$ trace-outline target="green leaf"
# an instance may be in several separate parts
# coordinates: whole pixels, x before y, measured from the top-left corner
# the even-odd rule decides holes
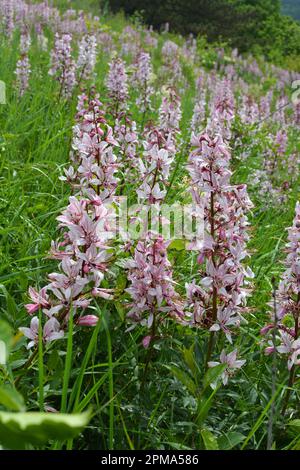
[[[126,288],[127,284],[127,276],[122,274],[120,274],[117,278],[116,284],[116,288],[121,292]]]
[[[183,352],[184,359],[186,363],[191,371],[196,381],[197,381],[199,373],[199,369],[196,362],[194,355],[194,345],[192,345],[189,349],[185,348],[184,348],[182,352]]]
[[[212,432],[207,429],[203,429],[200,431],[203,442],[206,450],[219,450],[217,438],[212,434]]]
[[[186,386],[189,391],[192,395],[196,396],[197,389],[196,385],[190,376],[183,371],[179,368],[176,366],[172,365],[170,366],[166,366],[181,383],[185,386]]]
[[[296,427],[300,427],[300,419],[296,419],[291,421],[287,424],[290,426]]]
[[[50,354],[48,360],[47,365],[50,370],[54,370],[55,371],[60,364],[58,363],[61,362],[61,359],[57,350],[55,348]]]
[[[90,412],[79,414],[67,415],[69,414],[29,412],[27,413],[0,412],[0,443],[5,447],[9,449],[24,449],[30,444],[40,446],[51,440],[63,441],[76,437],[84,428],[88,423],[90,419]]]
[[[210,409],[212,405],[214,396],[218,390],[219,386],[212,391],[212,392],[208,398],[199,398],[198,401],[198,411],[196,419],[196,423],[200,424],[204,422]]]
[[[219,449],[224,450],[229,450],[233,448],[239,444],[245,439],[244,435],[238,432],[230,432],[225,435],[219,436],[218,441]]]
[[[298,436],[300,433],[300,419],[295,419],[286,424],[291,427],[290,431],[292,435]]]
[[[23,411],[25,410],[25,406],[23,396],[18,393],[16,389],[12,387],[7,385],[2,385],[4,386],[0,386],[0,404],[1,404],[8,409],[15,411]]]
[[[125,309],[121,302],[116,301],[115,303],[114,301],[114,305],[116,309],[116,310],[119,315],[121,321],[124,321],[125,317],[126,310]]]
[[[220,364],[216,366],[215,367],[209,368],[205,374],[203,382],[203,391],[205,391],[207,387],[213,384],[223,372],[225,370],[226,366],[226,364]]]
[[[4,320],[0,320],[0,340],[4,341],[7,346],[9,346],[11,342],[13,333],[12,334],[12,329],[9,324],[5,321]]]
[[[194,450],[190,447],[188,447],[183,444],[172,442],[165,442],[165,444],[166,444],[172,448],[172,449],[179,450]]]
[[[291,449],[292,450],[300,450],[300,440],[298,440],[293,446]]]
[[[168,248],[172,250],[173,249],[178,251],[182,251],[185,250],[186,245],[184,240],[178,239],[174,239],[170,244]]]
[[[8,323],[3,320],[0,320],[0,364],[1,364],[5,365],[7,361],[11,346],[12,340],[12,332],[11,328]]]
[[[0,284],[0,291],[2,291],[4,296],[6,300],[7,311],[10,317],[15,320],[17,318],[18,312],[18,308],[13,298],[9,293],[6,288],[3,284]]]

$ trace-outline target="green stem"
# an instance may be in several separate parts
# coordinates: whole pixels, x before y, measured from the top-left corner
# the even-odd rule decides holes
[[[215,218],[214,205],[214,194],[215,193],[211,192],[210,199],[210,210],[211,236],[213,240],[215,236],[215,221],[214,216]],[[205,364],[205,368],[207,371],[208,365],[208,361],[209,363],[212,353],[214,344],[214,340],[215,332],[211,330],[209,339],[207,352]],[[213,287],[212,304],[212,312],[211,318],[212,324],[216,322],[217,316],[217,290],[215,286]],[[212,256],[212,261],[214,265],[215,265],[214,253]]]
[[[27,370],[34,360],[38,354],[38,348],[36,348],[25,364],[22,367],[22,371]],[[16,388],[19,385],[20,381],[23,376],[24,375],[20,375],[15,379],[14,384]]]
[[[114,446],[114,392],[113,371],[112,348],[111,339],[108,327],[105,319],[103,315],[102,321],[106,332],[107,339],[108,355],[109,378],[109,450],[113,450]]]
[[[43,338],[42,317],[42,313],[40,309],[39,312],[39,331],[38,352],[38,365],[39,387],[39,407],[41,412],[45,411],[44,410],[44,374],[43,353]]]
[[[294,363],[291,369],[289,377],[288,386],[286,393],[285,399],[283,405],[282,411],[282,415],[284,415],[286,411],[290,397],[295,378],[296,368]],[[295,340],[297,340],[299,335],[299,319],[297,313],[295,316]],[[299,305],[300,299],[300,294],[298,294],[297,304],[298,303]]]
[[[277,363],[276,338],[277,324],[277,314],[276,293],[276,289],[275,280],[273,277],[272,281],[273,289],[273,299],[274,321],[274,325],[272,333],[272,340],[274,351],[273,350],[272,373],[272,383],[271,396],[274,396],[276,391],[276,385]],[[273,401],[270,408],[270,412],[268,425],[267,444],[267,450],[271,450],[273,445],[273,430],[275,418],[275,401]]]
[[[153,320],[151,332],[151,339],[149,347],[146,358],[143,376],[141,386],[141,390],[143,390],[145,384],[148,371],[151,360],[151,358],[153,351],[153,344],[155,340],[156,330],[156,322],[155,311],[153,311]]]
[[[61,413],[66,413],[67,403],[68,389],[71,370],[72,361],[73,341],[73,309],[70,309],[69,320],[68,338],[67,343],[67,353],[66,357],[64,374],[63,381],[63,385],[61,405]]]

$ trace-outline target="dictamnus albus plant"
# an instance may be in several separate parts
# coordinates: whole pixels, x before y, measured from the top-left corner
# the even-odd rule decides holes
[[[76,124],[73,128],[73,136],[72,149],[70,157],[71,161],[71,166],[65,170],[65,175],[60,178],[68,181],[72,186],[75,192],[79,192],[82,194],[87,192],[93,197],[100,197],[101,200],[106,202],[114,196],[117,185],[116,172],[118,167],[116,155],[114,153],[114,147],[119,146],[113,135],[111,127],[107,125],[102,108],[102,104],[99,100],[97,95],[90,98],[84,94],[79,96]]]
[[[189,158],[188,169],[191,179],[191,191],[194,202],[203,212],[204,223],[203,240],[199,247],[199,240],[193,241],[191,248],[199,248],[197,261],[199,265],[198,275],[192,282],[186,284],[189,314],[187,318],[191,326],[206,329],[209,333],[206,358],[206,366],[211,364],[211,356],[216,353],[217,336],[224,334],[227,340],[232,344],[232,337],[242,321],[242,314],[246,312],[246,302],[249,280],[253,275],[251,269],[244,264],[247,255],[246,246],[249,237],[247,232],[248,224],[246,213],[251,209],[252,204],[247,194],[247,189],[245,185],[232,185],[230,181],[231,173],[229,169],[230,153],[220,135],[212,136],[204,133],[193,137],[191,142],[193,149]],[[221,355],[221,362],[227,362],[231,368],[230,364],[236,361],[236,353],[227,354],[224,350]]]
[[[140,240],[135,249],[133,258],[127,261],[126,266],[128,270],[128,279],[130,282],[130,286],[127,290],[131,297],[130,306],[128,317],[132,325],[129,330],[139,325],[145,328],[148,332],[144,337],[142,343],[145,348],[149,347],[150,343],[160,338],[161,334],[161,327],[165,325],[167,319],[171,317],[177,320],[183,319],[183,307],[181,299],[174,289],[174,284],[171,264],[168,259],[167,248],[169,243],[164,240],[162,236],[153,234],[147,234],[145,240]]]
[[[133,66],[133,74],[131,80],[132,85],[137,92],[138,92],[138,96],[136,100],[136,103],[140,111],[143,115],[142,122],[142,126],[147,112],[152,110],[151,101],[151,97],[155,91],[151,85],[152,78],[153,76],[153,72],[150,53],[145,52],[141,51],[138,55]]]
[[[163,60],[163,64],[160,69],[160,73],[167,83],[172,86],[179,83],[183,81],[183,76],[182,69],[180,61],[180,50],[179,46],[172,41],[168,40],[164,43],[161,52]]]
[[[161,336],[160,329],[170,317],[174,318],[178,321],[182,321],[183,315],[183,305],[179,295],[175,292],[171,265],[168,259],[167,248],[169,244],[159,232],[159,226],[162,221],[160,213],[161,206],[165,199],[171,166],[175,156],[176,148],[176,138],[179,132],[180,108],[180,102],[174,91],[170,90],[168,96],[164,100],[160,110],[160,120],[159,127],[153,127],[145,131],[144,149],[143,156],[139,161],[137,170],[142,182],[137,190],[138,201],[146,210],[151,217],[151,227],[146,226],[134,251],[133,259],[127,262],[129,286],[127,290],[132,299],[130,303],[131,308],[128,317],[133,326],[140,325],[149,330],[143,340],[143,346],[147,348]]]
[[[55,38],[55,42],[53,50],[51,52],[51,66],[49,70],[49,75],[53,76],[58,82],[60,86],[59,97],[68,98],[72,96],[73,89],[76,84],[76,68],[75,63],[72,57],[72,49],[71,45],[72,41],[72,35],[67,33],[61,35],[56,32]]]
[[[119,118],[121,113],[127,110],[128,88],[128,79],[126,71],[125,64],[123,60],[119,58],[113,58],[109,65],[109,72],[107,77],[106,84],[108,91],[108,95],[110,99],[109,109],[112,115],[115,120]]]
[[[14,32],[15,25],[14,18],[14,6],[12,1],[10,0],[3,0],[0,7],[1,9],[2,22],[5,34],[11,40]]]
[[[138,156],[139,136],[137,130],[136,122],[132,120],[128,114],[123,113],[115,122],[114,131],[114,135],[119,145],[118,152],[118,158],[119,170],[122,182],[118,186],[119,194],[123,192],[124,181],[135,182],[140,160]]]
[[[227,79],[217,81],[212,98],[210,107],[212,110],[207,127],[212,133],[216,133],[221,135],[223,140],[229,141],[231,137],[231,128],[232,122],[235,116],[235,101],[233,93],[232,86],[231,82]]]
[[[297,201],[295,217],[292,225],[288,230],[288,242],[285,250],[287,255],[285,262],[286,269],[283,274],[276,295],[276,311],[272,308],[271,321],[260,332],[268,337],[272,332],[276,339],[270,339],[269,343],[265,351],[267,355],[275,352],[281,354],[286,358],[289,375],[288,389],[284,406],[284,412],[288,404],[289,396],[295,380],[297,366],[300,365],[300,203]]]
[[[261,169],[257,169],[253,174],[250,182],[255,187],[257,196],[264,202],[266,208],[278,205],[287,201],[293,182],[298,179],[299,169],[299,155],[297,151],[292,153],[289,150],[289,139],[287,131],[283,129],[278,131],[275,135],[270,134],[264,143],[266,147],[263,154],[263,164]]]
[[[300,125],[300,102],[295,105],[294,114],[294,120],[296,125]]]
[[[145,149],[144,158],[140,162],[139,173],[143,182],[137,189],[138,200],[151,216],[152,230],[148,230],[148,225],[141,234],[141,238],[134,251],[133,259],[128,261],[126,265],[128,269],[128,279],[131,285],[127,290],[133,300],[130,304],[131,308],[128,317],[133,326],[139,324],[150,330],[143,340],[144,347],[148,347],[150,343],[160,337],[159,327],[164,325],[167,318],[172,317],[180,321],[183,316],[182,303],[174,288],[174,283],[172,279],[172,268],[167,256],[167,248],[169,244],[159,232],[160,214],[160,209],[166,195],[166,186],[174,156],[165,149],[155,144]]]
[[[144,148],[143,157],[139,162],[139,173],[142,183],[137,190],[138,199],[140,203],[146,203],[153,205],[162,203],[166,195],[169,175],[171,166],[174,160],[174,156],[173,147],[168,148],[167,143],[158,130],[150,130],[147,136],[147,140],[143,141]]]
[[[37,39],[37,43],[40,50],[44,51],[44,52],[48,50],[48,39],[44,34],[42,26],[39,22],[35,26],[36,35]]]
[[[61,234],[58,240],[52,242],[50,257],[59,261],[58,270],[48,275],[48,284],[39,291],[32,287],[28,290],[31,302],[25,306],[30,316],[42,310],[43,316],[43,341],[48,342],[63,337],[63,332],[67,327],[70,315],[73,315],[74,322],[79,325],[93,326],[98,322],[98,317],[94,315],[84,314],[95,297],[111,298],[111,290],[101,288],[100,285],[104,277],[111,254],[108,244],[108,232],[109,214],[99,196],[90,196],[92,197],[71,196],[67,207],[57,219],[59,223],[59,227]],[[28,348],[38,344],[38,334],[37,327],[40,319],[35,315],[31,321],[30,328],[20,328],[24,335],[30,339]]]
[[[15,74],[16,74],[16,79],[18,95],[22,96],[28,88],[29,84],[29,78],[31,70],[29,58],[28,53],[30,48],[31,40],[30,33],[25,28],[20,35],[20,58],[17,62]]]
[[[40,290],[30,288],[29,293],[32,303],[26,305],[27,312],[31,315],[41,310],[45,319],[43,338],[45,342],[62,337],[71,314],[76,325],[92,326],[97,323],[99,317],[85,313],[95,297],[100,297],[107,299],[112,298],[112,291],[101,287],[112,253],[109,241],[111,237],[110,226],[112,214],[110,207],[105,206],[104,202],[111,198],[115,190],[116,182],[113,176],[115,169],[115,159],[112,148],[116,143],[113,138],[111,129],[106,123],[101,110],[101,104],[96,97],[88,101],[87,96],[80,96],[77,118],[77,123],[74,127],[72,165],[61,179],[65,180],[70,183],[75,193],[69,200],[69,204],[57,218],[60,234],[57,240],[52,242],[50,257],[58,261],[58,270],[48,275],[48,284]],[[35,316],[32,320],[30,328],[22,328],[23,333],[30,339],[29,347],[37,343],[37,328],[39,319]]]
[[[79,43],[79,50],[77,62],[77,83],[80,84],[83,80],[87,80],[91,78],[95,67],[97,54],[97,41],[95,35],[91,34],[92,35],[84,35]]]
[[[207,93],[207,85],[206,81],[207,81],[206,73],[202,70],[201,73],[196,81],[196,94],[195,101],[191,123],[191,131],[194,133],[201,129],[205,128],[206,120]]]
[[[164,134],[165,139],[173,142],[174,146],[176,146],[176,141],[180,132],[180,123],[182,115],[181,108],[181,101],[174,88],[169,87],[166,92],[163,96],[161,105],[159,109],[159,128]]]
[[[142,158],[138,160],[138,173],[142,182],[137,191],[138,199],[140,203],[147,203],[158,208],[166,196],[171,167],[175,157],[180,131],[180,125],[181,113],[180,100],[175,91],[170,87],[164,97],[160,109],[160,118],[158,127],[154,127],[145,128],[143,146],[144,150]]]

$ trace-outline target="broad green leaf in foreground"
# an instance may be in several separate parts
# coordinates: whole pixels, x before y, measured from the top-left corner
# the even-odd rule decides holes
[[[12,449],[24,449],[29,443],[38,446],[44,444],[49,440],[54,440],[63,441],[74,438],[81,432],[88,423],[90,419],[90,413],[86,412],[81,414],[65,414],[30,412],[26,413],[0,412],[0,442],[5,448]]]
[[[203,440],[204,445],[206,450],[219,450],[218,444],[217,440],[210,430],[206,429],[202,429],[201,432],[201,436]]]
[[[0,386],[0,404],[4,406],[6,408],[15,411],[23,411],[25,410],[25,406],[23,396],[18,393],[16,389],[12,387],[7,385],[2,385],[4,386]]]
[[[245,437],[244,435],[238,432],[229,432],[219,437],[218,440],[219,449],[223,450],[227,450],[231,449],[235,447],[239,444],[244,441]]]

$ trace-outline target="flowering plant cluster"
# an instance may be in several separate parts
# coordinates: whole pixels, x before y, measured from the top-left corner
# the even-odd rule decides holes
[[[151,96],[154,92],[151,82],[153,74],[151,59],[150,54],[142,51],[138,55],[135,63],[133,67],[132,86],[137,88],[139,95],[137,99],[136,98],[136,103],[142,113],[146,114],[145,113],[152,110],[151,101]]]
[[[110,109],[113,117],[116,119],[120,117],[120,113],[124,112],[127,108],[128,88],[128,80],[124,61],[119,58],[114,58],[109,65],[109,71],[106,83],[110,100]]]
[[[86,94],[79,95],[78,105],[77,122],[73,129],[73,134],[72,151],[70,156],[72,165],[65,171],[65,175],[60,178],[66,180],[71,184],[73,188],[81,193],[85,193],[89,194],[91,198],[99,196],[102,201],[107,201],[111,199],[115,192],[117,185],[116,173],[118,166],[116,157],[114,153],[114,147],[119,146],[113,135],[112,128],[107,124],[103,114],[102,105],[97,96],[89,100]]]
[[[82,80],[87,80],[91,78],[91,75],[95,67],[97,54],[97,41],[95,35],[84,35],[79,44],[79,51],[77,63],[78,79],[78,83],[80,84]]]
[[[55,37],[55,43],[53,51],[51,53],[51,67],[49,70],[49,75],[54,76],[60,85],[60,89],[59,96],[62,96],[68,99],[72,94],[73,89],[76,83],[76,67],[71,52],[72,52],[71,45],[72,39],[72,35],[67,33],[59,36],[58,32]]]
[[[130,309],[128,316],[134,327],[138,324],[147,327],[151,333],[144,337],[143,341],[143,345],[146,349],[151,342],[158,338],[159,327],[164,324],[168,317],[172,317],[179,322],[183,316],[183,305],[181,299],[174,289],[172,275],[171,265],[167,256],[167,247],[169,243],[164,240],[162,236],[156,236],[152,239],[148,236],[145,241],[139,241],[136,247],[133,258],[127,261],[126,266],[129,271],[128,278],[130,282],[130,286],[127,290],[131,297]]]
[[[204,219],[204,243],[200,249],[198,258],[200,282],[186,283],[187,295],[190,308],[190,320],[191,325],[207,329],[211,332],[211,339],[216,331],[222,331],[230,343],[232,343],[232,328],[238,327],[242,318],[241,314],[245,312],[246,299],[248,292],[245,286],[247,279],[253,276],[251,269],[244,266],[243,261],[247,257],[246,244],[248,240],[247,228],[248,223],[246,214],[252,206],[245,185],[234,186],[230,184],[231,173],[229,169],[230,153],[220,135],[213,137],[207,134],[193,136],[192,143],[194,149],[190,154],[188,168],[192,182],[192,195],[196,204],[203,207]],[[212,351],[208,351],[208,360]]]
[[[21,32],[20,41],[20,54],[21,56],[16,65],[16,71],[15,71],[17,83],[18,92],[19,96],[22,96],[28,88],[29,84],[29,78],[31,70],[30,65],[29,57],[28,55],[30,47],[31,42],[30,33],[25,29]]]
[[[106,123],[101,110],[101,102],[96,98],[89,101],[84,94],[80,97],[77,118],[78,122],[74,127],[73,147],[74,151],[72,155],[73,165],[67,170],[62,178],[70,183],[78,195],[69,197],[69,205],[57,218],[62,234],[60,239],[52,243],[50,257],[59,261],[59,273],[53,272],[48,276],[50,283],[38,292],[31,287],[28,292],[33,303],[26,305],[27,312],[31,315],[40,309],[51,322],[46,322],[44,329],[47,333],[43,335],[46,342],[62,336],[63,329],[67,326],[69,315],[73,315],[78,325],[94,326],[99,319],[94,315],[82,315],[96,296],[106,299],[112,298],[112,290],[100,287],[112,256],[112,251],[109,245],[110,232],[109,231],[111,215],[103,201],[111,197],[115,189],[116,181],[113,176],[115,169],[114,163],[115,158],[112,152],[112,146],[116,143],[112,136],[112,130]],[[22,328],[23,333],[32,340],[29,344],[33,346],[36,339],[37,317],[32,321],[30,330]],[[59,333],[54,335],[50,332]]]
[[[102,7],[101,18],[69,6],[63,13],[46,0],[39,3],[28,0],[0,0],[0,49],[8,73],[0,81],[0,104],[6,91],[10,106],[4,108],[0,149],[6,181],[1,190],[0,232],[5,234],[0,249],[5,261],[1,267],[0,309],[15,334],[7,348],[13,360],[2,367],[3,332],[0,318],[0,449],[2,445],[2,407],[6,407],[6,385],[12,390],[13,403],[16,390],[24,391],[31,411],[38,401],[40,411],[78,413],[92,401],[95,408],[94,421],[101,411],[101,439],[110,450],[126,442],[135,449],[149,433],[159,446],[176,444],[172,437],[191,428],[190,449],[197,445],[220,448],[240,439],[244,446],[265,441],[265,426],[255,426],[247,438],[236,431],[240,406],[232,407],[226,444],[221,432],[229,423],[223,412],[239,393],[251,393],[246,412],[256,413],[260,403],[266,408],[257,422],[269,418],[268,435],[278,415],[278,402],[287,394],[280,421],[284,418],[293,394],[297,390],[300,360],[300,203],[296,203],[296,214],[287,234],[285,270],[277,287],[278,269],[287,227],[293,218],[287,209],[295,205],[299,183],[299,138],[300,106],[290,94],[300,74],[226,46],[216,47],[199,37],[175,37],[168,22],[161,33],[141,23],[138,13],[130,23],[125,17],[106,15]],[[211,403],[221,384],[233,386],[226,399],[214,407]],[[267,325],[263,317],[272,273],[273,297]],[[40,253],[49,242],[50,268],[39,265]],[[47,240],[47,229],[55,216],[56,236]],[[254,381],[258,356],[261,373],[259,388]],[[166,434],[153,432],[161,422],[168,423]],[[19,230],[25,234],[23,248],[18,235],[8,243]],[[73,438],[68,437],[62,446],[71,447]],[[99,432],[98,421],[88,432]],[[262,342],[267,356],[257,352]],[[22,296],[29,284],[28,301]],[[280,387],[287,378],[287,393]],[[153,388],[162,389],[158,400]],[[242,431],[252,428],[253,423],[246,423]],[[205,426],[208,408],[212,414]],[[5,273],[10,262],[13,273]],[[17,205],[10,205],[10,193]],[[188,413],[193,415],[187,427]],[[246,363],[245,373],[238,373]]]
[[[144,228],[145,240],[138,243],[135,249],[133,260],[127,261],[128,277],[131,284],[127,290],[133,301],[128,317],[133,324],[138,323],[149,328],[151,333],[144,337],[143,342],[144,347],[148,347],[158,336],[158,327],[170,316],[180,322],[183,316],[182,302],[173,286],[171,265],[168,259],[167,248],[169,244],[159,233],[159,223],[169,223],[160,217],[160,207],[165,198],[170,170],[176,151],[176,137],[179,131],[179,121],[181,116],[180,101],[174,90],[170,89],[168,97],[164,97],[160,110],[160,120],[159,127],[151,127],[145,134],[143,158],[138,161],[138,169],[143,181],[136,191],[140,203],[146,203],[149,213],[154,213],[155,226],[150,233],[147,227]]]
[[[277,306],[276,311],[272,311],[271,322],[262,329],[262,334],[268,334],[275,329],[276,335],[276,340],[275,344],[271,339],[269,345],[266,349],[266,354],[272,354],[275,350],[279,353],[287,356],[288,369],[290,370],[296,365],[300,365],[300,340],[299,336],[300,332],[300,259],[299,255],[300,251],[300,203],[296,203],[296,212],[292,227],[288,228],[288,242],[286,246],[286,251],[287,255],[285,264],[286,268],[279,285],[277,296]]]

